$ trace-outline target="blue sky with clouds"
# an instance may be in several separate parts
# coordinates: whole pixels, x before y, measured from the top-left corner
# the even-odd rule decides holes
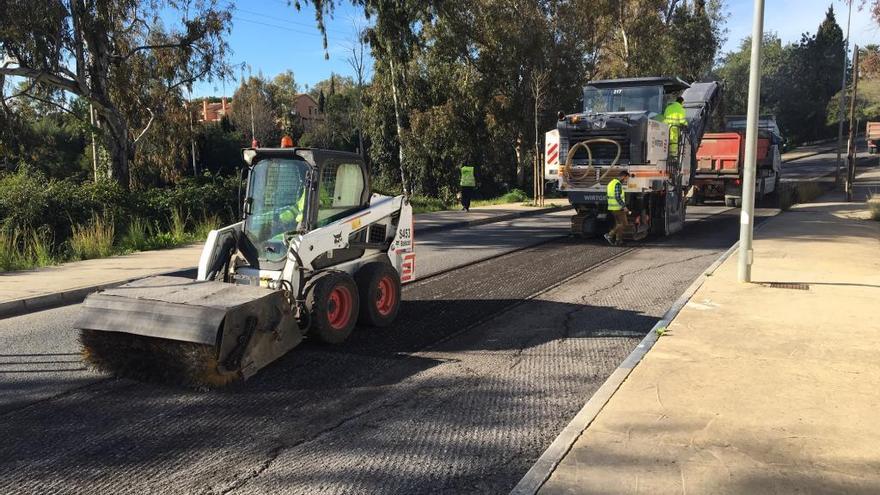
[[[355,39],[355,22],[362,25],[366,22],[360,9],[341,1],[328,25],[329,60],[325,60],[321,37],[315,26],[314,11],[307,8],[300,12],[288,5],[287,0],[238,0],[233,17],[233,26],[229,41],[232,50],[231,61],[236,64],[245,64],[255,74],[260,72],[269,77],[288,69],[292,70],[300,86],[311,85],[330,76],[331,72],[348,75],[353,72],[346,61],[347,49]],[[803,32],[815,32],[829,4],[833,3],[840,25],[846,30],[846,3],[842,0],[766,0],[765,30],[776,32],[784,42],[797,41]],[[753,0],[726,0],[728,39],[723,51],[734,49],[751,31]],[[880,43],[880,30],[867,13],[853,8],[851,41],[859,44]],[[238,83],[234,81],[220,82],[200,82],[194,89],[194,96],[232,94]]]

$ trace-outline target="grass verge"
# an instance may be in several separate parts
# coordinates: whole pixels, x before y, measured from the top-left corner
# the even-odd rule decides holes
[[[0,268],[1,272],[24,270],[72,261],[101,258],[133,252],[171,248],[204,240],[210,231],[221,226],[221,218],[215,215],[208,215],[192,223],[188,216],[179,211],[172,211],[165,229],[158,223],[152,224],[140,217],[135,217],[130,220],[122,235],[118,235],[112,221],[101,216],[95,216],[85,225],[73,225],[71,238],[61,246],[54,245],[47,233],[41,231],[14,229],[0,229]]]

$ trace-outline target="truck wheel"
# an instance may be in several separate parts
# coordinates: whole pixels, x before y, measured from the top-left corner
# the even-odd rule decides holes
[[[377,262],[365,264],[355,276],[360,299],[360,308],[358,322],[364,325],[375,327],[386,327],[392,324],[399,313],[401,298],[400,278],[398,273],[389,263]]]
[[[351,334],[355,326],[359,309],[359,294],[354,281],[348,273],[332,271],[318,277],[307,290],[306,301],[306,306],[310,313],[311,325],[309,331],[310,335],[325,343],[336,344],[344,342]]]

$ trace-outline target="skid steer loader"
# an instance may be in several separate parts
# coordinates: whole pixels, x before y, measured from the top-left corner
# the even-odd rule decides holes
[[[249,172],[241,222],[210,232],[201,255],[196,280],[167,276],[150,277],[90,295],[85,301],[77,323],[85,360],[96,368],[116,375],[149,381],[172,382],[200,388],[220,386],[249,377],[299,344],[306,335],[327,343],[342,343],[352,332],[357,322],[367,326],[388,326],[396,318],[401,302],[401,283],[415,279],[412,208],[404,196],[390,197],[370,193],[368,170],[358,154],[293,147],[244,149],[243,154]]]

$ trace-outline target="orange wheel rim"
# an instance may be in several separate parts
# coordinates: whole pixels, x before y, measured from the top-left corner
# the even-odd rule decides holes
[[[349,324],[351,317],[351,311],[353,303],[353,298],[351,292],[348,288],[341,286],[337,286],[331,291],[328,302],[327,315],[328,321],[331,327],[335,330],[342,330]]]
[[[376,303],[376,308],[378,313],[383,316],[388,316],[393,310],[397,302],[397,296],[394,283],[390,276],[385,275],[379,280],[378,287],[378,293]]]

